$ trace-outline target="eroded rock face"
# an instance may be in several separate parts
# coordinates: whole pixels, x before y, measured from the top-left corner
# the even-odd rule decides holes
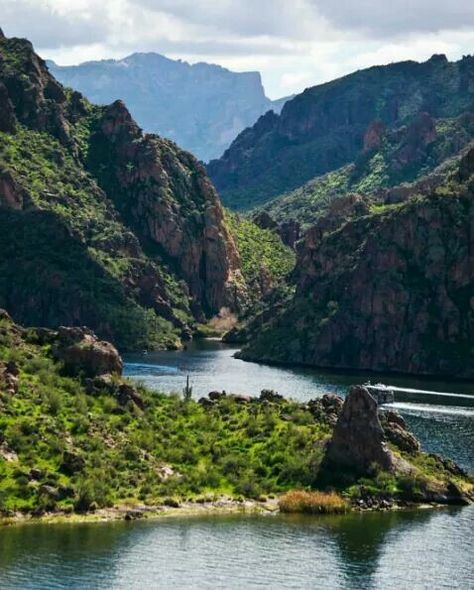
[[[394,459],[387,445],[383,429],[378,417],[378,409],[376,401],[364,386],[353,386],[346,398],[326,453],[325,460],[326,466],[337,466],[346,467],[356,472],[367,473],[375,464],[384,470],[394,470]]]
[[[381,120],[375,120],[370,123],[364,136],[363,143],[363,151],[367,152],[377,148],[381,145],[384,135],[386,131],[386,126]]]
[[[312,366],[365,369],[433,375],[450,375],[466,378],[474,377],[474,257],[474,204],[472,180],[467,180],[449,195],[433,193],[378,214],[369,214],[351,219],[351,204],[333,219],[329,216],[310,229],[300,243],[294,277],[298,287],[294,298],[270,318],[242,351],[241,359],[300,363]],[[461,162],[462,176],[468,179],[474,172],[470,167],[473,161],[469,151]],[[347,221],[340,224],[346,214]]]
[[[89,377],[94,377],[105,374],[116,374],[121,375],[123,367],[122,359],[114,346],[110,343],[98,340],[94,333],[86,327],[59,327],[57,338],[54,348],[55,357],[59,360],[63,362],[66,370],[73,375],[83,374]]]
[[[52,134],[64,144],[71,144],[69,126],[65,114],[66,97],[61,86],[50,74],[44,61],[35,53],[31,44],[24,39],[8,38],[0,36],[0,76],[2,83],[0,90],[0,104],[1,110],[0,121],[3,120],[5,131],[12,131],[14,127],[12,112],[20,123],[40,131],[46,131]],[[9,58],[15,56],[14,62]]]
[[[224,306],[236,309],[243,294],[241,287],[240,262],[236,247],[223,219],[223,212],[216,192],[206,175],[204,169],[191,154],[179,150],[175,144],[155,136],[143,134],[121,101],[117,101],[105,110],[92,141],[90,164],[104,188],[111,196],[126,221],[133,229],[145,248],[158,254],[176,270],[188,284],[194,303],[206,313],[216,313]]]
[[[26,192],[16,181],[10,172],[0,170],[0,209],[22,210],[26,206],[30,204],[30,200]]]

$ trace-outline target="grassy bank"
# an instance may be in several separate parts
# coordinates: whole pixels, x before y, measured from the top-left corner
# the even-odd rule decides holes
[[[39,515],[56,512],[81,515],[122,506],[171,507],[206,503],[205,498],[227,497],[238,506],[246,501],[261,502],[293,490],[326,491],[320,480],[320,470],[327,442],[331,436],[335,424],[334,406],[325,410],[320,400],[304,404],[284,399],[270,391],[264,391],[259,398],[216,394],[199,401],[181,394],[167,395],[131,385],[118,376],[99,381],[79,376],[67,376],[62,364],[55,360],[53,347],[40,331],[20,329],[4,314],[0,320],[0,512],[6,518],[20,514]],[[335,486],[339,495],[349,502],[363,495],[406,499],[431,483],[453,479],[460,488],[472,485],[461,473],[457,478],[435,458],[421,453],[409,456],[394,446],[394,451],[410,460],[417,471],[402,478],[376,470],[362,478],[342,471]],[[306,512],[305,495],[298,500]],[[321,502],[319,512],[326,511]]]

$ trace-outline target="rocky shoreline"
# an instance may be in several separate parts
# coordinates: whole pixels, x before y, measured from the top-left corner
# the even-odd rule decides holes
[[[150,506],[139,505],[135,506],[122,505],[90,511],[83,514],[65,511],[37,515],[17,513],[13,515],[0,517],[0,527],[13,526],[47,524],[76,524],[147,520],[157,521],[164,518],[213,516],[222,517],[233,515],[250,516],[254,515],[265,516],[273,516],[283,514],[278,505],[279,498],[268,498],[264,500],[237,499],[224,496],[217,499],[209,500],[198,500],[166,503]],[[356,513],[389,512],[420,510],[433,510],[447,508],[449,504],[437,502],[424,503],[404,502],[398,502],[373,498],[368,498],[356,501],[349,505],[342,516]],[[321,513],[310,515],[316,518],[329,515]]]

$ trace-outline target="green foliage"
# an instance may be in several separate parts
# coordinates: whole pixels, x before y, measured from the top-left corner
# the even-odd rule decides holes
[[[295,254],[293,250],[284,245],[276,233],[268,229],[262,229],[249,219],[226,210],[225,215],[225,220],[235,239],[242,263],[242,271],[247,284],[254,289],[258,287],[265,278],[270,279],[274,284],[284,279],[293,268],[295,261]]]
[[[21,291],[21,298],[30,293],[31,308],[24,306],[18,316],[26,324],[36,324],[39,312],[53,297],[58,303],[42,314],[42,323],[52,326],[71,322],[75,307],[81,310],[82,322],[90,325],[104,338],[112,339],[123,350],[150,348],[175,348],[180,346],[180,333],[171,322],[160,317],[151,309],[147,309],[136,300],[137,293],[126,287],[130,279],[152,263],[142,254],[130,255],[130,244],[139,252],[138,241],[123,224],[93,179],[82,170],[78,161],[52,136],[19,126],[16,135],[0,133],[0,169],[8,169],[19,184],[27,189],[36,211],[3,213],[0,222],[0,241],[2,252],[0,263],[0,305],[8,306],[8,302],[20,296],[11,294],[13,284]],[[184,324],[190,321],[188,302],[183,286],[162,267],[159,271],[168,298],[176,307],[176,314]],[[86,134],[87,118],[82,121],[82,133]]]
[[[48,348],[33,344],[13,330],[8,321],[2,320],[0,324],[0,363],[11,360],[13,346],[19,373],[19,391],[13,395],[6,392],[0,382],[0,511],[42,511],[60,509],[86,511],[115,504],[144,502],[154,504],[223,493],[239,497],[259,498],[264,495],[315,487],[326,444],[333,426],[315,418],[305,404],[277,398],[272,402],[258,400],[242,403],[230,396],[222,397],[209,408],[186,396],[166,395],[139,388],[145,407],[141,411],[132,403],[124,407],[109,393],[89,395],[80,380],[65,377],[49,355]],[[410,483],[374,470],[373,477],[350,483],[340,491],[350,495],[360,486],[384,493],[393,492],[405,495]],[[416,463],[419,481],[448,476],[444,467],[428,456],[420,454],[409,458]],[[76,471],[63,470],[63,459],[66,451],[85,458],[85,465]],[[325,497],[317,504],[323,509]]]

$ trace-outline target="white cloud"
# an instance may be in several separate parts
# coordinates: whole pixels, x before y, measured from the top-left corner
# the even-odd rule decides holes
[[[85,60],[122,57],[135,51],[155,51],[190,61],[208,61],[238,70],[260,70],[269,96],[276,97],[300,91],[305,87],[348,73],[358,68],[405,59],[426,59],[433,53],[445,52],[451,60],[471,51],[474,46],[474,10],[471,0],[410,0],[393,0],[389,2],[367,0],[270,0],[115,0],[0,0],[1,26],[7,35],[25,36],[31,39],[41,54],[60,63],[77,63]]]

